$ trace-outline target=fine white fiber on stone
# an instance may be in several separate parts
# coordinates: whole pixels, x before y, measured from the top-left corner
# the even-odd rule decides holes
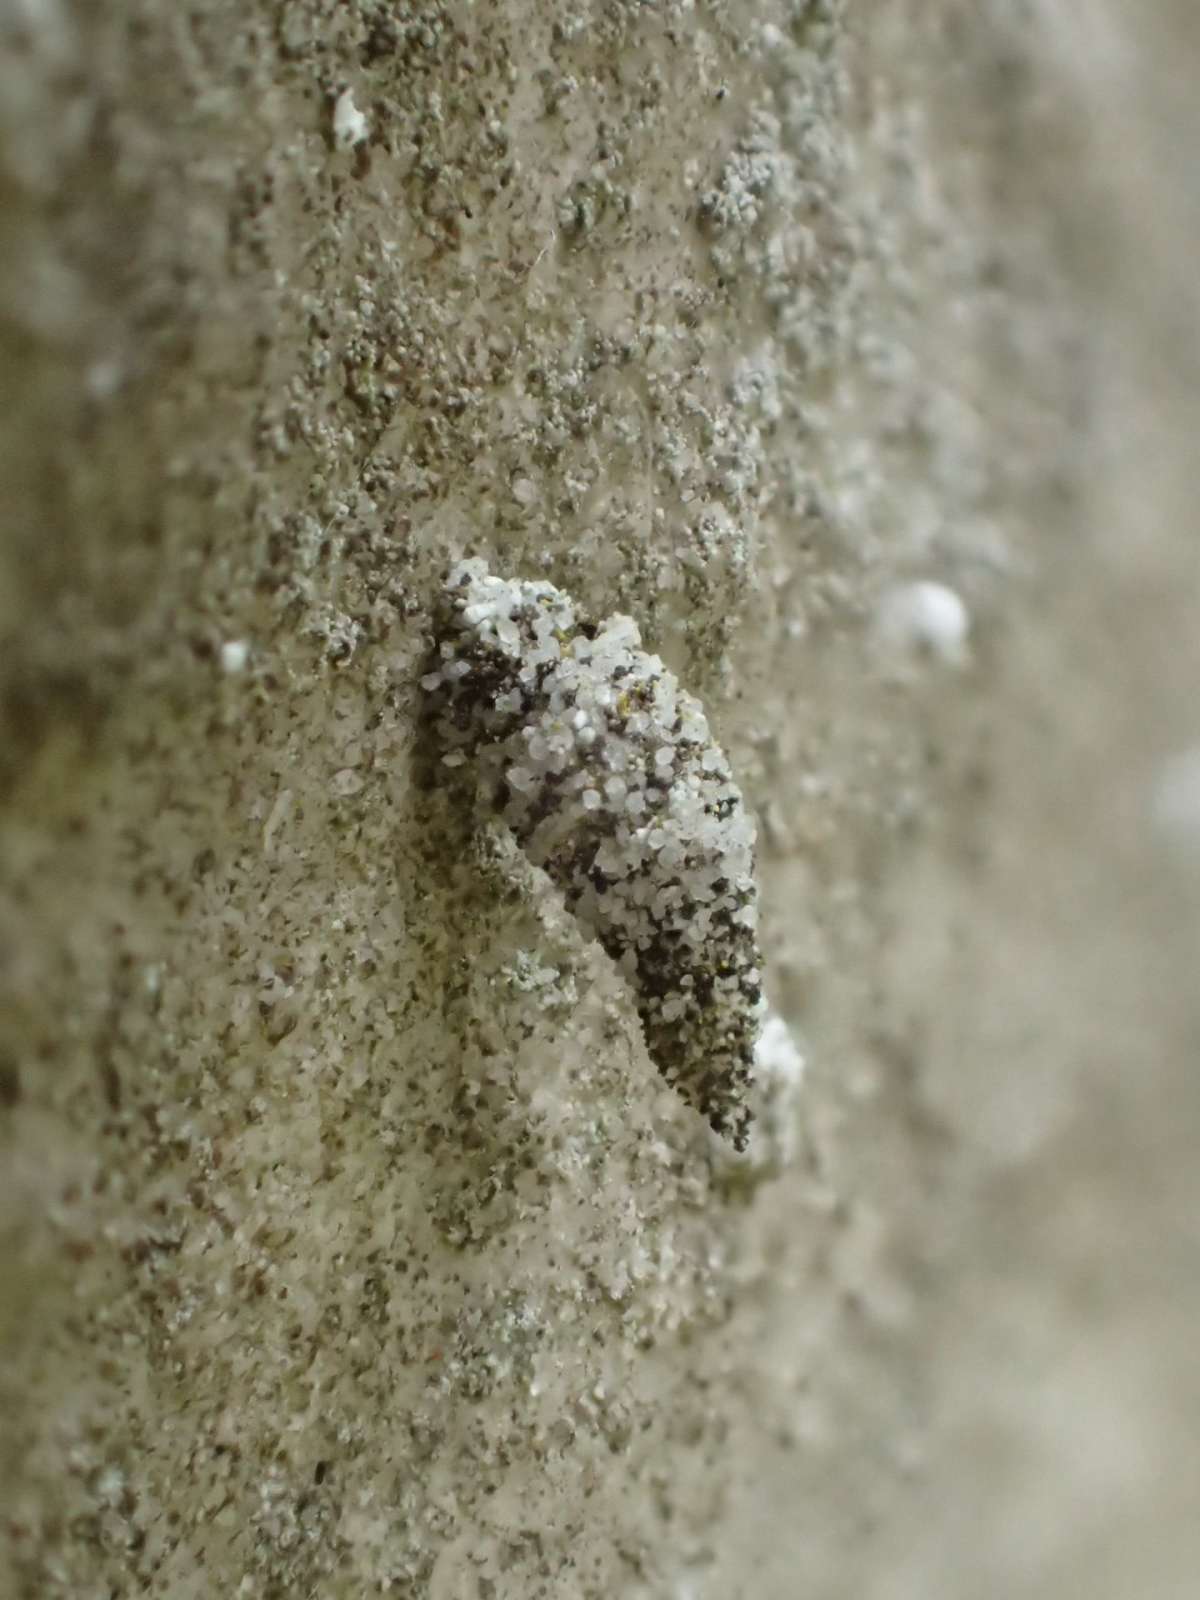
[[[703,710],[656,657],[644,651],[633,619],[618,614],[597,625],[579,614],[569,596],[545,581],[508,580],[492,575],[483,561],[472,558],[452,568],[438,613],[437,669],[421,680],[433,699],[443,765],[472,762],[482,796],[507,824],[530,859],[562,889],[568,907],[630,978],[649,1052],[667,1081],[740,1150],[746,1147],[751,1115],[745,1098],[763,1009],[756,931],[755,830],[722,752],[713,742]]]

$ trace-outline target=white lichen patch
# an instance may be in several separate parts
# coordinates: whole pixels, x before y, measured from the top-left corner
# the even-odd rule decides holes
[[[437,660],[421,684],[435,699],[441,763],[449,770],[469,765],[485,800],[505,821],[529,858],[562,890],[568,908],[610,955],[632,986],[650,1055],[679,1093],[740,1149],[746,1146],[751,1115],[746,1094],[763,1007],[754,870],[755,828],[700,706],[655,656],[643,651],[637,625],[621,614],[596,624],[581,616],[568,596],[547,582],[510,581],[491,575],[481,560],[466,560],[452,569],[439,611]]]
[[[338,97],[333,108],[332,123],[334,142],[339,149],[350,149],[364,143],[369,136],[370,126],[368,119],[355,103],[352,90],[346,89]]]

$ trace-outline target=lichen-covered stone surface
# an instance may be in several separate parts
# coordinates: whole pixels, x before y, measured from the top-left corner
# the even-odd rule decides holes
[[[1195,495],[1197,26],[1190,7],[1038,4],[440,0],[0,0],[0,1597],[21,1600],[170,1596],[759,1600],[1191,1595],[1200,1555],[1195,1514],[1200,815]],[[570,597],[582,618],[632,617],[643,652],[699,701],[756,825],[765,1019],[749,1093],[757,1118],[745,1155],[715,1137],[657,1070],[632,986],[520,835],[453,799],[428,708],[446,574],[462,562]]]

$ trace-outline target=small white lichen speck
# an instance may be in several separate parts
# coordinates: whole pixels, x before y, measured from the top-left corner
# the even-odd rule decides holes
[[[338,97],[335,103],[332,117],[334,141],[338,149],[348,149],[363,144],[371,131],[368,119],[355,104],[352,90],[346,89]]]
[[[491,575],[482,560],[465,560],[452,569],[438,614],[438,658],[422,685],[434,697],[442,763],[451,768],[470,763],[483,795],[509,826],[529,858],[559,886],[572,913],[596,937],[632,985],[650,1056],[681,1095],[741,1150],[747,1143],[750,1119],[746,1096],[763,1005],[756,933],[755,832],[723,753],[713,741],[703,710],[656,657],[643,651],[636,623],[620,614],[596,624],[579,615],[569,597],[547,582],[508,581]]]

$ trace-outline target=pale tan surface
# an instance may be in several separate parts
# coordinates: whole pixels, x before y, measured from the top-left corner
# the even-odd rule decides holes
[[[1188,6],[988,5],[779,6],[166,4],[89,7],[6,0],[0,14],[0,617],[3,815],[0,906],[0,1595],[855,1597],[1190,1596],[1199,1564],[1197,1260],[1200,984],[1200,566],[1194,486],[1200,32]],[[461,553],[561,584],[597,613],[624,608],[709,708],[759,818],[769,987],[809,1056],[790,1162],[779,1126],[756,1165],[734,1164],[656,1081],[618,977],[501,840],[475,835],[428,784],[417,687],[438,574]],[[880,640],[879,608],[914,578],[952,586],[974,619],[968,661],[902,660]],[[347,87],[372,130],[365,152],[334,148],[333,104]]]

